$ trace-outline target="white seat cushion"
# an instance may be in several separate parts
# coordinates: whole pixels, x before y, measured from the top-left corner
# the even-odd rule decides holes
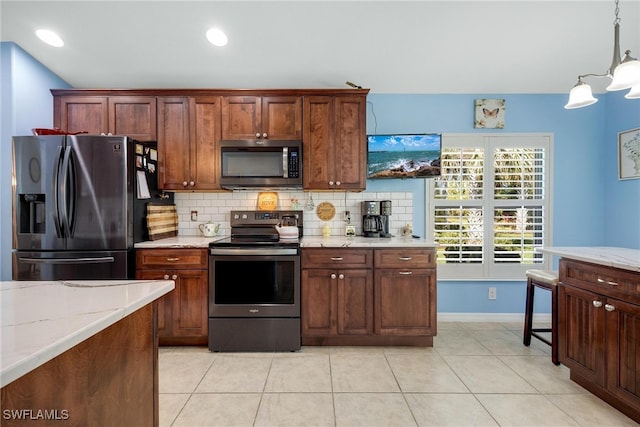
[[[552,285],[557,285],[558,281],[558,275],[556,271],[550,270],[541,270],[533,269],[526,271],[526,276],[534,281],[546,283]]]

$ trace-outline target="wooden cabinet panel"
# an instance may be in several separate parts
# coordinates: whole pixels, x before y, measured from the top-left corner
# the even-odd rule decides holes
[[[117,135],[125,135],[140,141],[156,141],[157,137],[156,126],[156,97],[132,96],[116,96],[108,98],[108,115],[109,123],[108,132]]]
[[[145,280],[168,279],[176,281],[174,290],[158,300],[158,336],[162,345],[203,345],[208,343],[208,249],[142,249],[136,251],[136,278]]]
[[[373,251],[368,249],[352,249],[330,248],[305,248],[302,252],[302,264],[307,268],[338,268],[342,269],[351,268],[371,268],[373,264]]]
[[[302,139],[302,104],[301,97],[295,96],[229,96],[222,99],[222,139],[229,140],[263,139],[286,140]]]
[[[367,335],[373,333],[373,274],[371,269],[350,269],[348,270],[339,270],[337,273],[337,316],[338,334],[347,335],[352,335],[356,334]]]
[[[301,332],[303,336],[331,336],[337,334],[337,324],[336,320],[337,306],[337,289],[335,285],[335,280],[330,276],[336,271],[327,269],[309,269],[303,268],[301,280]]]
[[[627,404],[640,410],[640,306],[613,299],[608,299],[606,309],[613,310],[607,313],[607,369],[608,389],[616,396]]]
[[[322,190],[362,190],[366,188],[366,96],[318,96],[304,97],[304,127],[303,132],[304,154],[304,188]]]
[[[431,269],[414,269],[410,270],[386,269],[376,269],[375,276],[375,332],[381,334],[408,335],[421,335],[430,334],[435,335],[436,329],[436,312],[435,271]]]
[[[59,105],[58,114],[54,111],[54,126],[70,133],[83,132],[87,132],[91,134],[109,133],[108,110],[108,97],[76,96],[64,96],[59,99],[54,106]],[[59,120],[55,119],[59,116]]]
[[[160,97],[158,101],[158,116],[159,186],[165,190],[215,190],[220,189],[218,182],[219,159],[218,152],[218,144],[220,136],[220,97]]]

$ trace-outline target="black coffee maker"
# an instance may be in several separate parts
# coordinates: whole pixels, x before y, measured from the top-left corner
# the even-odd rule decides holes
[[[389,225],[389,217],[392,213],[392,203],[390,200],[380,201],[380,212],[381,226],[380,237],[392,237],[392,234],[390,234]]]
[[[380,202],[376,201],[362,201],[362,210],[363,216],[362,223],[363,237],[380,237],[383,230],[383,222],[380,213]]]

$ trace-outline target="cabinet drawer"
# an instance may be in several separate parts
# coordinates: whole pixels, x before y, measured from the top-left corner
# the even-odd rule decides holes
[[[163,268],[181,269],[186,268],[207,268],[208,264],[208,253],[207,249],[145,249],[136,251],[136,269]]]
[[[560,267],[559,278],[562,283],[593,291],[603,295],[616,297],[637,303],[640,303],[640,274],[633,272],[584,262],[562,259],[560,262]]]
[[[399,248],[397,249],[376,249],[374,257],[375,267],[378,268],[435,268],[435,251],[431,249],[407,249]]]
[[[373,265],[373,251],[366,249],[352,249],[330,248],[306,248],[302,250],[302,268],[371,268]]]

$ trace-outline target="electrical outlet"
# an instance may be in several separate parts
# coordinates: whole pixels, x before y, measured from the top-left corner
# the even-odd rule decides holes
[[[191,221],[197,221],[198,219],[198,212],[197,210],[193,210],[192,212],[191,210]]]
[[[496,300],[497,296],[497,288],[495,287],[489,287],[488,290],[488,299],[491,300]]]

